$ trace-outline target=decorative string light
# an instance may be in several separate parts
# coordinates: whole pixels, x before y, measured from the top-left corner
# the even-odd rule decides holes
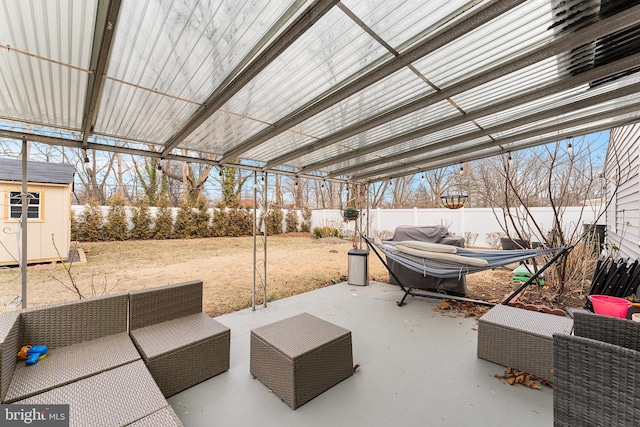
[[[296,176],[295,181],[295,182],[294,186],[297,191],[298,187],[298,179]]]
[[[424,183],[425,179],[425,174],[423,171],[421,178],[421,183]]]
[[[568,143],[567,149],[567,153],[570,155],[574,154],[573,153],[573,147],[571,143]]]
[[[87,151],[86,149],[82,150],[84,151],[84,161],[85,163],[89,163],[90,161],[88,156]]]

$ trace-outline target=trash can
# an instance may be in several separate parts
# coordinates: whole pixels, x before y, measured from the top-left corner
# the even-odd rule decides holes
[[[352,249],[348,251],[348,285],[364,286],[368,285],[368,259],[369,251],[365,249]]]

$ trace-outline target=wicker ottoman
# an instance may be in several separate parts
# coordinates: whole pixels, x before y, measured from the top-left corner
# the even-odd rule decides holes
[[[350,331],[306,313],[305,313],[251,330],[250,355],[250,372],[294,410],[353,374],[352,344]]]
[[[573,321],[569,318],[502,305],[496,305],[478,320],[478,330],[477,353],[478,357],[495,363],[529,373],[548,380],[553,380],[553,370],[552,337],[553,333],[570,334],[573,326]]]

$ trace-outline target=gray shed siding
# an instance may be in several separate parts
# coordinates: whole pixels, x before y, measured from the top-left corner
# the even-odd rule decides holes
[[[620,248],[619,255],[623,257],[640,258],[640,176],[639,172],[640,138],[640,123],[612,129],[609,144],[605,173],[607,180],[607,196],[613,200],[607,212],[607,242]],[[619,185],[616,192],[616,183],[619,179]]]

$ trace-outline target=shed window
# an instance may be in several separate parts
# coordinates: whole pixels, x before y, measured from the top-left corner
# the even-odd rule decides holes
[[[40,219],[40,192],[28,192],[28,204],[27,219]],[[22,212],[22,203],[21,192],[13,191],[10,194],[10,204],[9,206],[11,219],[20,219]]]

